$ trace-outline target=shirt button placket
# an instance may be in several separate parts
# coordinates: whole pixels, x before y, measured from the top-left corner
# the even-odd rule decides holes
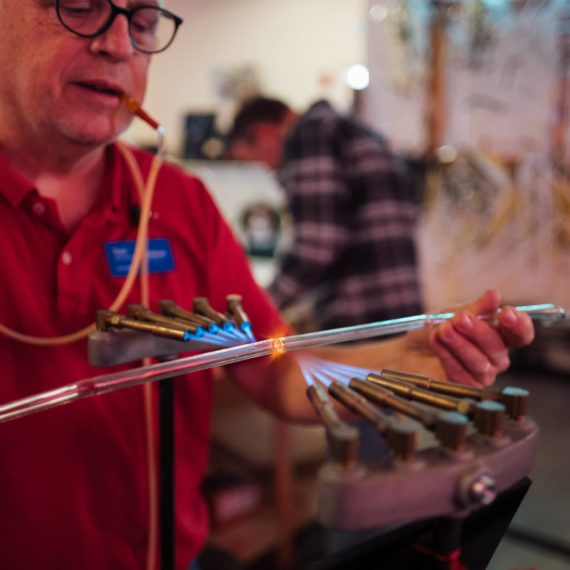
[[[73,305],[77,304],[77,299],[73,298],[71,287],[72,281],[69,268],[72,262],[72,255],[66,248],[59,256],[57,299],[57,303],[59,316],[63,323],[67,317],[73,312]]]
[[[33,204],[32,209],[33,213],[38,216],[42,216],[45,212],[46,210],[46,206],[42,202],[38,201]]]
[[[63,265],[67,266],[71,265],[72,261],[72,256],[70,252],[69,251],[65,251],[62,253],[61,260],[63,264]]]

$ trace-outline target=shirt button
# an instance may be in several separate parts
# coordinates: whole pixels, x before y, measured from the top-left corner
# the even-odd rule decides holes
[[[35,202],[32,208],[33,212],[37,215],[42,215],[45,211],[46,207],[45,206],[42,202]]]
[[[64,251],[62,255],[62,263],[65,265],[70,265],[72,261],[72,256],[68,251]]]

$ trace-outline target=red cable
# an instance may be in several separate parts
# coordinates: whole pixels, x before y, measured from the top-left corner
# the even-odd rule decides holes
[[[448,570],[469,570],[460,560],[461,554],[461,548],[458,548],[446,554],[440,553],[420,545],[414,545],[413,549],[423,554],[425,554],[437,560],[448,564]]]

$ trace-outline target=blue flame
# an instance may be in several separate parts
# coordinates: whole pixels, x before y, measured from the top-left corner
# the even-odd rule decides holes
[[[304,354],[300,354],[295,357],[308,384],[318,381],[328,386],[334,381],[337,381],[346,384],[354,377],[364,377],[368,374],[367,370],[322,359],[312,356]]]
[[[235,330],[231,333],[223,332],[225,331],[220,330],[217,334],[216,336],[221,339],[228,345],[239,344],[241,344],[242,339],[235,334]]]
[[[231,333],[224,332],[222,329],[218,328],[218,332],[215,334],[207,333],[203,336],[195,339],[201,342],[220,347],[227,347],[245,344],[250,341],[241,333],[235,334],[239,332],[234,328]]]
[[[240,327],[242,332],[244,333],[248,340],[252,341],[250,342],[255,342],[255,336],[253,335],[251,323],[247,322],[243,322]]]
[[[239,329],[235,327],[235,325],[234,324],[233,328],[229,334],[235,338],[237,338],[241,340],[247,339],[247,336]]]
[[[233,344],[227,339],[221,338],[218,334],[215,335],[208,333],[202,337],[196,340],[204,343],[211,344],[219,346],[230,346]]]
[[[297,354],[295,357],[306,382],[309,386],[314,384],[316,379],[314,376],[314,372],[310,364],[310,359],[305,355],[301,354]]]
[[[187,342],[195,340],[199,340],[200,341],[204,338],[205,334],[206,334],[204,329],[200,326],[198,326],[193,333],[189,330],[186,330],[184,334],[184,341]]]
[[[318,380],[326,386],[328,387],[335,379],[326,374],[324,371],[314,370],[312,372],[316,379]]]
[[[310,372],[307,370],[301,367],[301,371],[308,386],[310,386],[314,384],[314,380]]]
[[[323,361],[323,366],[330,367],[330,369],[335,371],[339,376],[343,376],[349,380],[355,377],[364,378],[368,375],[370,371],[366,369],[362,368],[334,362],[327,361]]]

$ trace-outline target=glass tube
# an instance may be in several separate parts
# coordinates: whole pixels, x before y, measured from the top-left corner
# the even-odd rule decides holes
[[[447,312],[419,315],[292,336],[274,339],[270,339],[196,355],[168,362],[164,362],[125,371],[97,376],[6,404],[0,406],[0,423],[85,398],[137,385],[160,380],[211,368],[278,353],[311,348],[332,344],[373,338],[417,329],[446,321],[454,317],[456,313]],[[530,317],[550,323],[565,317],[563,308],[551,304],[517,306],[517,310],[528,313]]]

